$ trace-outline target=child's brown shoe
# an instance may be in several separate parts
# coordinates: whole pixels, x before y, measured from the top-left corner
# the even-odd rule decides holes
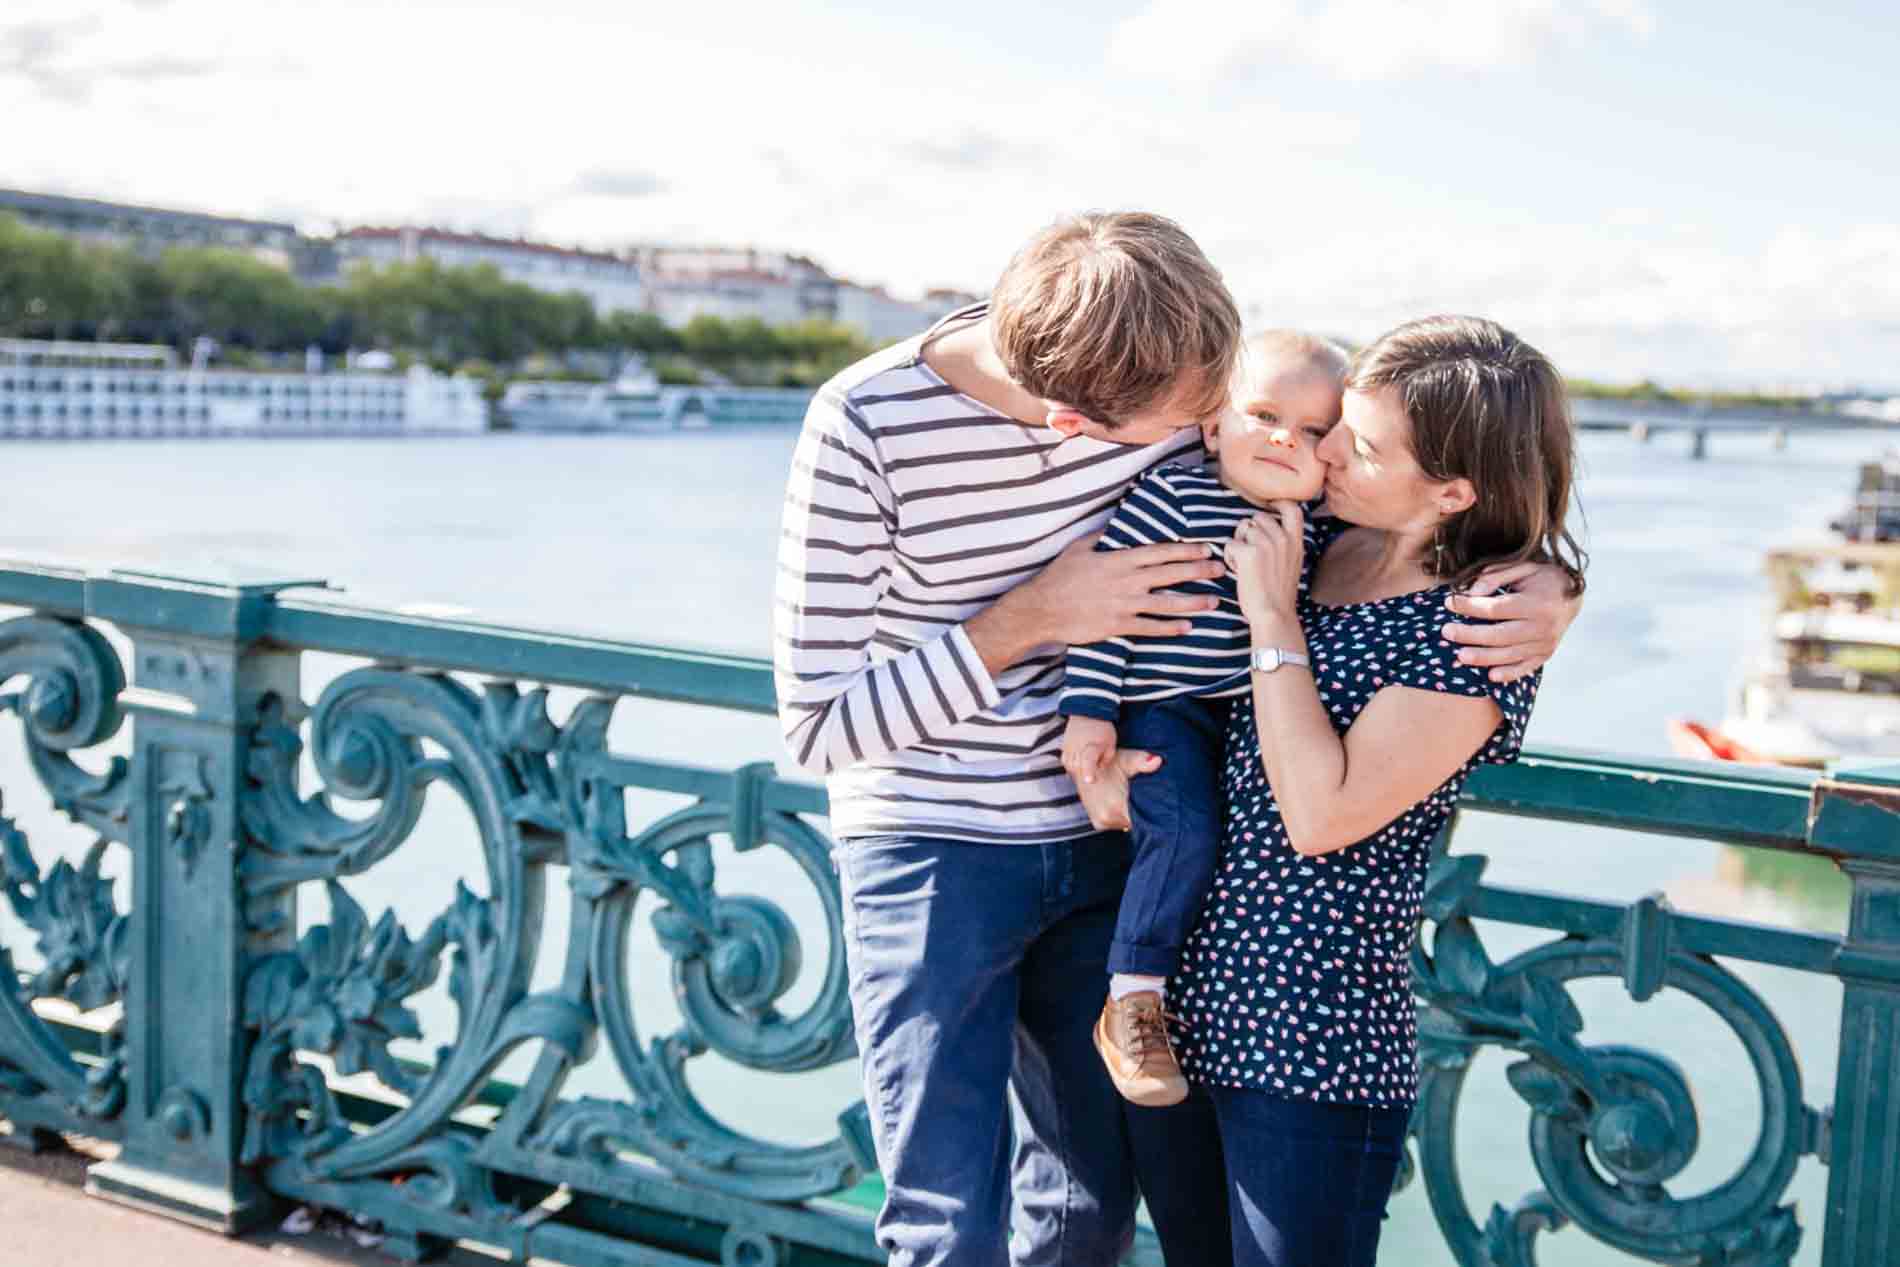
[[[1126,1099],[1141,1106],[1156,1107],[1177,1104],[1186,1098],[1188,1087],[1171,1046],[1159,993],[1142,991],[1107,1001],[1094,1029],[1094,1040],[1115,1086]]]

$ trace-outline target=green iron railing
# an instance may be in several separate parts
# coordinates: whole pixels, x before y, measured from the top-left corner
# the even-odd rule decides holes
[[[296,578],[209,581],[147,573],[0,567],[0,672],[0,709],[18,715],[30,767],[59,812],[98,836],[82,863],[42,866],[17,824],[0,816],[0,887],[37,940],[43,967],[27,975],[0,949],[17,990],[0,993],[0,1116],[26,1145],[66,1131],[119,1141],[121,1152],[89,1175],[95,1193],[235,1232],[293,1199],[379,1220],[395,1253],[417,1259],[458,1238],[576,1266],[877,1262],[868,1222],[874,1164],[861,1105],[842,1114],[829,1141],[797,1148],[757,1139],[706,1110],[688,1082],[691,1062],[712,1052],[765,1073],[812,1070],[853,1058],[836,889],[821,832],[822,790],[776,776],[769,761],[717,770],[614,754],[606,735],[622,695],[766,714],[774,708],[769,665],[748,658],[408,616],[350,606]],[[1482,884],[1483,857],[1446,853],[1433,868],[1415,970],[1424,1072],[1411,1164],[1458,1262],[1529,1267],[1539,1232],[1567,1225],[1638,1257],[1669,1263],[1785,1263],[1804,1234],[1785,1193],[1803,1156],[1831,1167],[1821,1231],[1826,1267],[1887,1265],[1900,1246],[1900,769],[1807,774],[1541,750],[1473,778],[1466,804],[1485,810],[1826,856],[1852,883],[1850,924],[1841,938],[1682,915],[1654,897],[1622,905]],[[1700,1134],[1687,1070],[1642,1047],[1586,1044],[1572,982],[1617,980],[1637,1002],[1674,990],[1703,1003],[1738,1039],[1759,1084],[1760,1132],[1742,1167],[1710,1190],[1682,1197],[1666,1186],[1695,1155]],[[485,897],[465,888],[419,933],[365,913],[347,884],[405,845],[430,796],[455,796],[470,814],[486,872]],[[1523,1101],[1540,1188],[1478,1221],[1462,1192],[1456,1157],[1460,1095],[1474,1055],[1487,1046],[1515,1053],[1509,1081]],[[1791,1039],[1764,1001],[1721,960],[1771,964],[1838,979],[1844,989],[1835,1103],[1807,1105]],[[773,900],[721,893],[710,842],[786,853],[823,906],[829,943],[810,1002],[781,1011],[804,960],[791,920]],[[629,940],[643,893],[683,1019],[676,1033],[642,1038],[629,992]],[[456,1032],[427,1067],[395,1058],[390,1044],[420,1033],[411,1001],[447,972]],[[530,988],[552,866],[569,885],[570,927],[558,985]],[[621,1097],[562,1096],[567,1073],[603,1045],[625,1084]],[[1554,931],[1547,943],[1493,963],[1474,920]],[[687,795],[689,808],[629,827],[623,794],[634,787]],[[364,660],[304,700],[306,652]],[[114,845],[130,850],[130,909],[120,909],[100,862]],[[297,934],[297,894],[325,888],[329,921]],[[549,686],[589,693],[558,726],[546,709]],[[525,1049],[535,1063],[520,1085],[495,1081],[498,1064]],[[53,1002],[116,1022],[94,1027],[55,1020]],[[130,718],[131,756],[94,760]],[[131,645],[127,669],[101,625]]]

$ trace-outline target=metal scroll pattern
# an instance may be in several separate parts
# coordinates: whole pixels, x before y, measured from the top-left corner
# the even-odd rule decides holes
[[[1486,859],[1468,855],[1440,859],[1427,882],[1426,913],[1436,924],[1429,949],[1414,949],[1414,990],[1425,1005],[1421,1015],[1421,1095],[1412,1126],[1429,1199],[1450,1248],[1467,1267],[1534,1267],[1537,1235],[1572,1225],[1609,1246],[1652,1261],[1708,1267],[1767,1267],[1791,1259],[1802,1234],[1791,1205],[1779,1204],[1801,1157],[1813,1151],[1819,1119],[1803,1105],[1800,1073],[1788,1037],[1766,1004],[1745,983],[1711,959],[1670,945],[1668,908],[1652,898],[1628,907],[1620,940],[1569,934],[1496,964],[1490,961],[1467,912]],[[1741,1042],[1759,1086],[1761,1126],[1749,1156],[1725,1181],[1694,1196],[1675,1196],[1665,1187],[1697,1153],[1700,1126],[1687,1074],[1674,1061],[1644,1048],[1582,1041],[1583,1019],[1565,986],[1586,978],[1620,979],[1639,1003],[1670,990],[1701,1002]],[[1456,1154],[1459,1103],[1473,1055],[1487,1043],[1519,1054],[1506,1076],[1530,1110],[1529,1143],[1543,1185],[1509,1209],[1496,1205],[1481,1227],[1472,1216],[1459,1179]]]
[[[82,1065],[33,1008],[34,999],[61,997],[85,1012],[124,1000],[128,966],[125,915],[115,904],[112,882],[100,873],[108,848],[127,843],[130,784],[126,760],[112,757],[102,773],[92,773],[71,756],[112,739],[121,725],[120,696],[125,684],[123,668],[110,644],[88,625],[40,616],[26,616],[0,622],[0,709],[19,717],[29,764],[59,812],[98,835],[77,869],[63,858],[44,870],[18,823],[0,812],[0,891],[21,923],[33,931],[43,967],[28,977],[17,969],[10,949],[0,945],[0,1042],[0,1093],[10,1101],[8,1115],[41,1129],[59,1127],[112,1136],[126,1095],[121,1025],[106,1031],[100,1061]]]
[[[630,835],[605,738],[615,699],[590,697],[559,727],[548,716],[545,692],[495,683],[479,694],[445,675],[364,667],[334,680],[312,710],[308,739],[321,790],[306,797],[298,784],[302,742],[280,702],[266,701],[251,753],[242,874],[251,909],[266,921],[286,888],[320,881],[329,893],[330,917],[287,950],[257,958],[248,971],[243,1023],[256,1034],[242,1096],[250,1116],[243,1158],[303,1184],[358,1185],[350,1208],[373,1208],[399,1190],[402,1200],[477,1219],[511,1215],[493,1179],[504,1174],[615,1192],[634,1152],[692,1185],[745,1198],[784,1201],[833,1192],[857,1180],[864,1160],[847,1133],[816,1147],[790,1147],[754,1138],[723,1123],[696,1098],[685,1075],[692,1059],[711,1051],[761,1071],[807,1070],[849,1057],[852,1050],[836,887],[824,838],[791,814],[755,813],[735,827],[735,806],[706,800]],[[388,912],[372,924],[342,882],[390,855],[414,829],[426,796],[445,788],[473,814],[486,869],[485,897],[459,886],[452,905],[413,937]],[[803,968],[803,948],[790,920],[773,901],[718,892],[710,842],[725,833],[742,847],[774,846],[794,859],[823,903],[831,944],[816,999],[793,1016],[777,1006]],[[642,1041],[628,976],[660,965],[629,963],[628,937],[644,894],[684,1020],[678,1031]],[[529,993],[541,928],[546,864],[565,861],[572,892],[569,939],[560,986]],[[457,1020],[453,1038],[426,1069],[395,1060],[389,1044],[420,1033],[409,999],[436,981],[446,961]],[[322,1072],[301,1053],[328,1055],[339,1073],[370,1073],[407,1102],[367,1130],[349,1127]],[[539,1049],[534,1072],[487,1133],[452,1125],[505,1057],[526,1043]],[[601,1034],[629,1089],[626,1099],[559,1098],[568,1070],[593,1052]],[[336,800],[374,804],[372,813],[339,814]]]

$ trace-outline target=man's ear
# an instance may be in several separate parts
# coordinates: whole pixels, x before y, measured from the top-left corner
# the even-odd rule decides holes
[[[1085,433],[1092,420],[1085,414],[1069,406],[1051,404],[1045,417],[1045,424],[1068,439]]]

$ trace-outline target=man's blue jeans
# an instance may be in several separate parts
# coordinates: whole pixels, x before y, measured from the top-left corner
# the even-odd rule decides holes
[[[1123,1107],[1092,1044],[1092,1027],[1103,1003],[1106,956],[1129,863],[1128,842],[1120,832],[1043,845],[984,845],[906,836],[862,836],[837,847],[852,1001],[866,1098],[887,1196],[875,1232],[893,1267],[929,1264],[962,1267],[1093,1267],[1117,1262],[1131,1242],[1136,1198]]]

